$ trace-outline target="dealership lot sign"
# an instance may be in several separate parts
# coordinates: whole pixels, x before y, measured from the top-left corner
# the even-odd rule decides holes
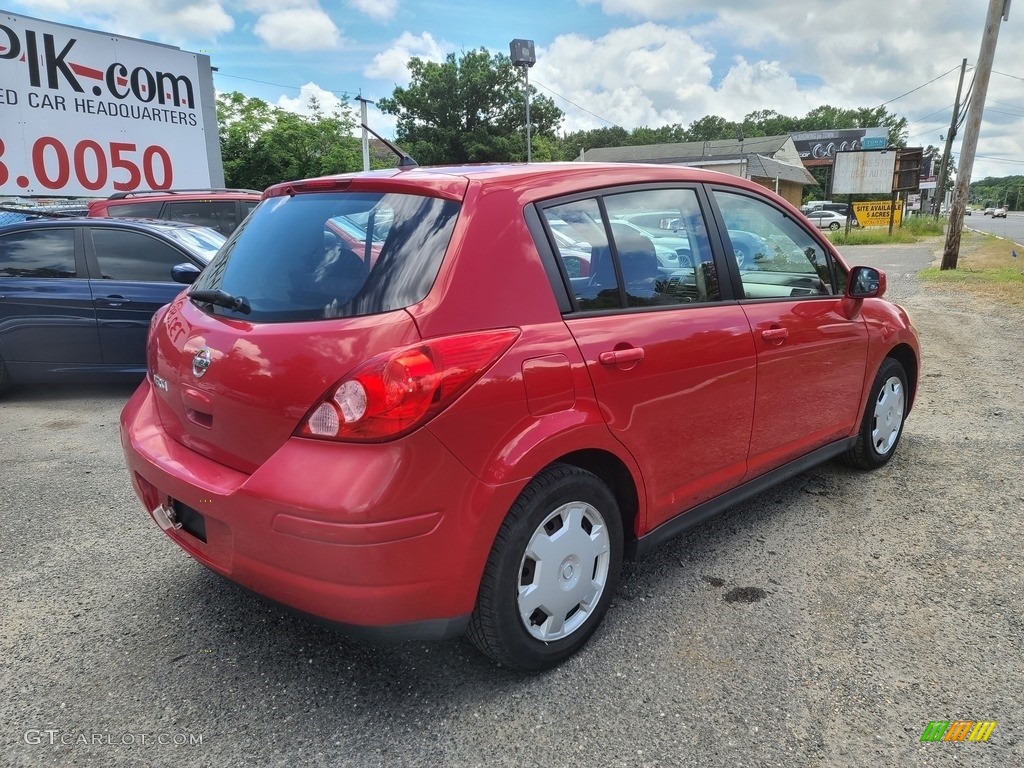
[[[69,195],[98,196],[137,190],[223,185],[211,71],[208,57],[159,44],[105,34],[16,15],[0,14],[0,193],[15,195]]]

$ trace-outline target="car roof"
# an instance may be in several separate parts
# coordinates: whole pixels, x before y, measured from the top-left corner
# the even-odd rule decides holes
[[[292,191],[314,191],[314,187],[327,192],[333,180],[337,189],[361,190],[386,189],[410,192],[428,192],[439,197],[455,200],[463,199],[470,185],[500,188],[519,192],[529,199],[540,199],[575,192],[612,186],[656,182],[711,183],[744,188],[761,193],[771,193],[766,188],[735,176],[717,171],[661,164],[570,162],[549,163],[442,166],[419,166],[322,177],[273,185],[264,192],[264,197],[283,195]]]
[[[239,198],[246,199],[260,196],[262,192],[258,190],[235,188],[196,188],[192,189],[143,190],[128,192],[117,192],[104,200],[95,202],[114,202],[150,200],[154,198],[181,199],[190,198],[207,199],[230,198]]]
[[[80,217],[38,218],[0,226],[0,232],[16,229],[20,230],[44,228],[78,226],[87,226],[93,228],[107,228],[130,229],[141,231],[150,231],[165,232],[177,229],[191,230],[196,229],[211,229],[197,224],[168,220],[137,218],[118,218],[114,219],[100,218]]]

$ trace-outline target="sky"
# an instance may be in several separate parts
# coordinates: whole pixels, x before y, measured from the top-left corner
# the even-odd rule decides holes
[[[940,146],[949,126],[961,60],[968,59],[967,89],[980,48],[988,0],[829,0],[541,0],[454,2],[447,0],[165,0],[6,0],[7,12],[178,46],[210,55],[217,92],[239,91],[301,114],[314,95],[328,111],[342,100],[352,103],[357,95],[373,102],[408,84],[407,60],[414,55],[431,61],[478,48],[507,54],[513,37],[534,40],[538,62],[529,72],[531,84],[564,112],[562,132],[619,125],[626,129],[679,123],[685,126],[710,113],[733,121],[760,109],[798,117],[823,104],[847,108],[883,106],[909,121],[908,146]],[[1001,25],[972,179],[1024,174],[1024,45],[1024,1],[1020,0]],[[392,138],[395,120],[369,105],[368,122],[377,132]],[[959,159],[960,135],[953,145],[954,160]]]

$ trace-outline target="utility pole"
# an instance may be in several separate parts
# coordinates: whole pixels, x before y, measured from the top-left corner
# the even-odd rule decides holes
[[[366,172],[370,170],[369,153],[369,135],[367,129],[363,127],[362,132],[362,144],[363,166],[363,171]],[[360,102],[361,122],[362,126],[367,126],[367,104],[373,102],[364,98],[360,95],[355,98]]]
[[[972,96],[968,111],[954,195],[950,213],[945,247],[940,269],[956,269],[959,252],[964,216],[972,171],[1000,25],[1008,16],[1011,0],[990,0],[975,76]]]
[[[955,102],[954,103],[950,128],[947,134],[938,175],[935,198],[933,202],[933,212],[935,219],[939,217],[943,201],[945,197],[945,190],[947,167],[950,161],[952,143],[957,129],[961,93],[966,70],[967,61],[965,57],[962,62]]]

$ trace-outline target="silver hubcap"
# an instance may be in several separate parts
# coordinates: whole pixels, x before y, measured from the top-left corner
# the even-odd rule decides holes
[[[517,599],[520,616],[528,632],[539,641],[550,642],[569,636],[581,626],[598,604],[607,584],[610,560],[610,542],[606,524],[597,509],[584,502],[570,502],[553,511],[535,531],[528,544],[521,563]]]
[[[904,416],[905,406],[905,397],[903,385],[898,377],[893,376],[886,381],[880,391],[875,404],[872,432],[872,443],[876,453],[883,456],[889,453],[892,449],[899,435]]]

